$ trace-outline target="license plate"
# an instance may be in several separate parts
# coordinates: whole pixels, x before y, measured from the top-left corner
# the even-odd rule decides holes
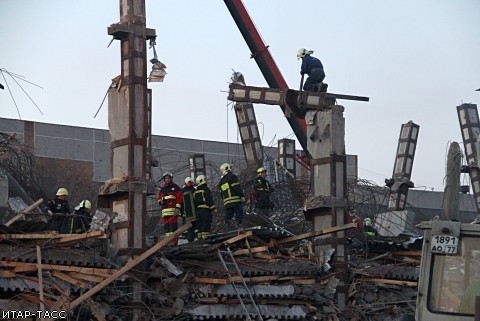
[[[456,254],[457,252],[459,240],[459,237],[440,235],[433,235],[431,243],[431,252],[433,253],[446,254]]]

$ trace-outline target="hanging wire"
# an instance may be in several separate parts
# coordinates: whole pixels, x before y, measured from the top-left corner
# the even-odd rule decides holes
[[[13,80],[30,100],[32,102],[43,116],[43,112],[35,102],[20,84],[17,80],[18,79],[40,88],[43,89],[42,87],[32,82],[26,80],[24,76],[19,75],[15,73],[10,72],[4,68],[0,68],[0,73],[1,73],[9,92],[16,107],[20,120],[22,119],[20,113],[18,106],[13,96],[13,94],[5,76],[5,74],[9,75]]]

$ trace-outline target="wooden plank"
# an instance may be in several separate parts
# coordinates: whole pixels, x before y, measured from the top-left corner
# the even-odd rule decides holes
[[[36,248],[37,260],[37,264],[38,284],[39,294],[40,298],[39,309],[44,312],[44,307],[43,282],[43,274],[41,264],[42,261],[41,256],[41,248],[37,244]],[[40,316],[40,321],[44,320],[43,316]]]
[[[0,277],[16,277],[16,274],[14,272],[7,270],[3,270],[1,271],[0,272]]]
[[[54,304],[56,302],[46,299],[45,298],[42,302],[38,297],[24,293],[19,293],[18,296],[24,300],[28,302],[35,303],[39,303],[43,302],[45,305],[49,306]]]
[[[90,274],[108,277],[118,271],[114,269],[96,268],[73,266],[59,265],[49,264],[42,264],[42,270],[57,270],[64,271],[77,272],[86,274]],[[5,267],[9,267],[18,268],[21,272],[23,267],[27,271],[32,271],[31,268],[32,266],[35,270],[38,264],[34,263],[14,262],[4,261],[0,261],[0,266]]]
[[[262,246],[258,247],[254,247],[249,249],[240,249],[233,252],[233,255],[247,255],[251,253],[263,252],[268,250],[269,248],[269,246]]]
[[[316,283],[316,280],[314,279],[301,279],[297,280],[291,280],[291,283],[297,285],[311,285]]]
[[[422,255],[422,251],[418,250],[420,251],[391,251],[391,254],[397,256],[413,256],[420,257]]]
[[[99,276],[86,274],[82,273],[72,272],[67,272],[67,274],[75,278],[91,282],[99,283],[103,281],[106,277]]]
[[[336,226],[302,234],[295,236],[275,241],[275,244],[284,244],[293,242],[322,235],[329,234],[348,229],[357,227],[357,223],[351,223],[341,226]]]
[[[107,237],[105,232],[103,231],[91,231],[93,232],[88,232],[80,234],[71,234],[67,236],[62,236],[54,241],[54,243],[64,243],[81,240],[91,238],[105,238]]]
[[[58,278],[63,280],[80,287],[83,288],[88,288],[89,284],[87,282],[81,281],[73,277],[61,272],[57,271],[50,271],[51,275]]]
[[[301,282],[303,280],[314,280],[307,276],[287,276],[274,275],[270,276],[246,277],[242,278],[248,283],[261,283],[273,281],[296,281]],[[239,276],[233,276],[229,279],[225,278],[218,278],[196,277],[191,280],[196,283],[220,284],[225,285],[223,284],[228,284],[232,282],[237,282],[242,280]],[[309,281],[311,283],[305,283],[306,284],[313,284]],[[307,282],[307,281],[303,281],[303,282]],[[303,284],[303,283],[299,283],[299,284]]]
[[[92,313],[98,321],[106,321],[105,317],[104,316],[100,311],[98,307],[98,304],[90,298],[89,298],[85,300],[86,305],[89,307]]]
[[[169,243],[174,239],[180,235],[191,227],[191,222],[186,222],[188,223],[182,226],[178,229],[171,235],[163,239],[151,248],[146,251],[142,254],[131,261],[130,261],[123,267],[116,272],[111,276],[100,283],[76,299],[68,305],[68,310],[72,310],[81,303],[85,300],[89,298],[101,290],[106,286],[124,274],[144,260],[156,252],[161,248]]]
[[[230,283],[229,282],[229,280],[227,279],[209,278],[203,277],[194,277],[192,280],[193,282],[198,283],[218,284],[222,284],[222,285]]]
[[[418,282],[408,281],[395,280],[387,279],[369,278],[365,278],[358,281],[363,282],[370,282],[380,284],[389,284],[403,286],[407,286],[416,287]]]
[[[263,240],[259,237],[255,235],[250,235],[252,236],[248,236],[248,240],[249,239],[258,243],[261,245],[268,245],[268,243],[267,242]]]
[[[0,234],[0,238],[3,239],[50,239],[52,238],[65,236],[67,236],[63,234],[59,234],[56,232],[48,232],[50,233],[46,233],[42,234],[41,233],[27,234]]]
[[[22,212],[18,213],[16,213],[18,214],[3,225],[8,226],[9,226],[14,222],[23,217],[25,213],[29,213],[31,211],[36,207],[40,205],[44,202],[43,198],[40,198],[31,205],[24,209]]]
[[[270,261],[278,261],[278,259],[276,259],[276,255],[274,254],[268,254],[260,252],[259,253],[255,253],[254,256],[256,258],[258,258]]]
[[[247,231],[247,232],[240,234],[225,241],[221,243],[215,244],[212,247],[212,249],[217,249],[221,247],[222,246],[228,246],[238,241],[247,237],[252,236],[253,232],[251,231]]]

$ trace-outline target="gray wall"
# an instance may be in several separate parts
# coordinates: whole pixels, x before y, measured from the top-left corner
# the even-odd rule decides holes
[[[41,123],[34,123],[4,118],[0,118],[0,132],[11,133],[15,132],[17,139],[22,140],[27,136],[33,137],[34,144],[32,151],[34,155],[42,157],[84,161],[93,163],[92,179],[97,182],[103,182],[110,179],[110,136],[107,130],[60,125]],[[175,175],[174,181],[183,186],[184,177],[189,176],[189,156],[195,154],[205,154],[205,159],[207,166],[207,175],[215,180],[220,174],[218,168],[224,162],[232,162],[235,172],[235,166],[243,166],[244,156],[241,144],[162,136],[154,135],[152,139],[152,158],[158,160],[159,167],[151,169],[154,180],[160,178],[163,172],[170,171]],[[434,191],[410,190],[407,201],[413,206],[433,215],[438,215],[438,211],[442,206],[443,193]],[[470,217],[476,212],[474,200],[469,194],[461,194],[460,199],[460,210]],[[266,147],[264,152],[270,156],[276,158],[278,154],[276,148]],[[33,124],[33,133],[25,133],[26,123]],[[301,176],[301,166],[297,166],[297,175]]]

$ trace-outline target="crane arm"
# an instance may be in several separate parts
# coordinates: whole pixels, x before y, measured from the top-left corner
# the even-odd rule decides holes
[[[267,46],[266,46],[241,0],[224,0],[227,7],[249,48],[251,52],[251,58],[254,58],[270,88],[288,89],[288,86],[273,58]],[[287,117],[289,123],[301,145],[304,151],[309,155],[307,148],[306,123],[304,119],[294,116],[298,111],[293,110],[289,116],[289,108],[285,105],[280,105],[283,112]]]

